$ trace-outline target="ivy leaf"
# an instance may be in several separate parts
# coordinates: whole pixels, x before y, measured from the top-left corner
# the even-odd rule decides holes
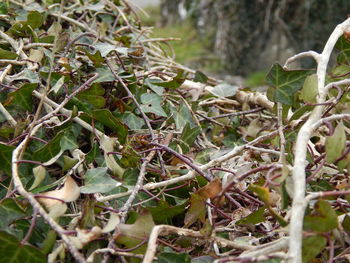
[[[128,248],[134,247],[139,244],[145,239],[149,236],[154,226],[155,225],[151,214],[148,211],[141,213],[133,224],[119,224],[118,228],[119,230],[118,235],[115,240],[117,244],[121,244]],[[132,251],[135,253],[144,253],[147,245],[144,245]]]
[[[348,64],[350,60],[350,42],[343,36],[341,36],[338,40],[335,46],[340,52],[339,53],[337,57],[337,62],[340,64]]]
[[[270,70],[266,78],[268,84],[272,86],[268,89],[267,95],[270,100],[274,102],[279,102],[283,104],[289,105],[293,105],[294,98],[296,91],[300,90],[306,77],[312,73],[312,70],[285,70],[276,62]]]
[[[62,151],[69,150],[77,149],[79,146],[77,142],[76,137],[73,132],[74,131],[68,130],[66,130],[60,141],[60,146]]]
[[[187,107],[183,102],[181,105],[180,103],[179,109],[178,111],[171,109],[172,111],[174,121],[177,129],[181,130],[187,125],[185,124],[190,124],[191,128],[192,126],[193,128],[194,124],[191,113]]]
[[[145,85],[147,86],[158,95],[161,96],[163,94],[164,90],[165,89],[161,86],[160,86],[156,84],[161,83],[161,80],[157,79],[146,79],[145,81]]]
[[[20,208],[16,202],[13,199],[9,198],[5,198],[7,199],[3,199],[0,203],[0,229],[6,230],[12,222],[18,219],[22,218],[26,215],[22,208]]]
[[[142,101],[141,109],[146,113],[153,113],[159,116],[166,117],[167,117],[167,114],[166,114],[161,106],[162,98],[159,96],[153,93],[145,93],[141,95],[141,103]]]
[[[142,128],[145,124],[144,120],[141,118],[130,112],[126,112],[122,115],[122,119],[128,127],[132,130],[137,130]]]
[[[37,85],[38,84],[32,83],[25,83],[17,90],[8,94],[8,100],[9,100],[11,104],[15,105],[15,106],[28,111],[31,111],[33,106],[32,97],[32,92],[36,89]]]
[[[325,149],[326,151],[326,160],[328,163],[332,163],[342,156],[344,150],[346,145],[346,137],[345,130],[344,126],[342,122],[340,122],[335,129],[333,135],[329,136],[326,137]]]
[[[183,153],[187,153],[190,149],[190,148],[199,134],[202,128],[198,127],[191,128],[189,123],[187,123],[184,128],[182,132],[180,140],[181,140],[181,147],[183,151]]]
[[[269,205],[270,203],[270,198],[269,189],[266,187],[264,187],[252,184],[252,185],[249,186],[249,190],[256,193],[261,200],[266,204]]]
[[[12,60],[17,58],[18,56],[19,55],[14,52],[10,51],[0,48],[0,59],[8,59]]]
[[[186,227],[191,225],[199,219],[203,222],[205,221],[206,210],[206,206],[205,202],[209,197],[211,199],[215,197],[220,193],[222,189],[222,185],[220,179],[216,178],[203,187],[199,189],[196,193],[191,194],[190,199],[190,206],[185,216],[184,222]]]
[[[101,193],[105,193],[110,191],[119,186],[120,184],[119,182],[111,178],[107,173],[107,167],[99,167],[97,168],[89,169],[86,173],[84,177],[85,182],[83,187],[81,187],[80,192],[84,194]]]
[[[33,167],[33,172],[34,178],[35,178],[33,183],[29,189],[30,191],[37,187],[45,178],[46,174],[46,168],[40,165],[34,168]]]
[[[116,46],[108,43],[104,43],[98,42],[100,43],[96,43],[94,46],[99,52],[100,50],[100,53],[102,57],[106,57],[110,52],[116,50]]]
[[[42,15],[37,11],[31,11],[27,16],[27,22],[30,27],[34,29],[37,28],[39,28],[43,23],[44,19]]]
[[[110,69],[106,67],[99,67],[101,68],[97,68],[96,71],[99,75],[93,82],[94,83],[108,82],[112,82],[115,81],[115,78]]]
[[[256,224],[257,224],[261,222],[265,221],[266,217],[265,219],[264,212],[265,212],[266,206],[264,206],[260,208],[253,212],[247,216],[243,218],[236,222],[237,225]]]
[[[307,76],[304,82],[300,97],[304,102],[315,103],[317,102],[316,97],[318,94],[318,79],[316,74],[312,74],[312,75]]]
[[[205,220],[206,210],[206,206],[205,204],[206,198],[205,198],[198,194],[194,193],[190,195],[190,206],[185,216],[184,223],[187,227],[191,225],[197,221],[197,219],[201,220],[203,223]]]
[[[0,161],[1,165],[0,166],[0,170],[7,173],[9,176],[11,173],[11,167],[12,151],[16,148],[13,146],[9,146],[5,144],[1,143],[0,144]]]
[[[187,204],[186,202],[180,205],[175,206],[171,206],[166,202],[162,200],[160,200],[157,205],[158,206],[146,207],[148,211],[150,211],[154,219],[155,223],[160,224],[166,224],[171,223],[170,220],[171,219],[175,216],[184,213]]]
[[[1,242],[0,248],[1,262],[22,263],[46,263],[46,257],[36,248],[32,246],[28,245],[23,245],[13,236],[5,232],[0,231],[0,244]]]
[[[337,215],[328,202],[324,200],[319,200],[315,205],[313,213],[304,217],[304,228],[308,230],[311,230],[317,232],[326,232],[330,231],[338,226],[338,224]]]
[[[89,89],[83,91],[78,94],[77,93],[77,98],[87,102],[91,104],[96,108],[103,108],[105,105],[106,101],[104,97],[103,96],[105,92],[105,91],[98,83],[94,83]]]
[[[206,88],[209,92],[218,97],[230,97],[235,95],[238,89],[238,87],[224,83],[220,84],[219,84],[213,87],[211,86],[209,86]]]
[[[112,114],[109,110],[105,109],[100,109],[98,110],[94,110],[92,113],[93,118],[100,122],[104,125],[110,128],[116,132],[120,143],[122,144],[125,143],[128,130],[125,124],[124,124]]]
[[[309,262],[317,256],[325,247],[327,242],[326,237],[320,235],[316,235],[314,236],[308,237],[303,239],[302,252],[302,261],[303,263],[307,263]]]
[[[64,131],[61,131],[50,141],[45,145],[36,151],[34,152],[33,157],[34,160],[42,162],[46,162],[59,154],[61,150],[60,142],[62,138],[64,135]]]
[[[196,82],[207,83],[208,79],[208,77],[202,72],[197,70],[195,73],[194,80]]]

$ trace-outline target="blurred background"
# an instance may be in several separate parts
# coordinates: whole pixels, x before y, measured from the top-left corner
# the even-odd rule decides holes
[[[176,53],[176,61],[193,68],[223,79],[233,76],[244,76],[249,85],[260,85],[264,80],[265,74],[276,60],[282,64],[289,57],[301,51],[312,50],[320,52],[334,27],[346,19],[350,13],[350,0],[251,0],[247,1],[239,0],[129,0],[144,9],[148,15],[141,15],[145,25],[154,27],[154,37],[174,37],[182,39],[170,42]],[[314,66],[313,62],[306,60],[299,66],[309,68]]]

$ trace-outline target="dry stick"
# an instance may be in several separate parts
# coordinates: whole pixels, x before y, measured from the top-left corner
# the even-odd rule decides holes
[[[218,116],[206,117],[209,119],[214,119],[212,120],[216,119],[228,117],[233,117],[237,116],[244,115],[257,112],[261,111],[265,108],[263,107],[260,107],[250,110],[243,111],[230,113],[219,115]]]
[[[143,259],[143,255],[141,254],[136,254],[128,252],[115,251],[114,249],[106,248],[102,248],[94,251],[90,254],[87,260],[87,263],[92,263],[94,262],[94,258],[96,254],[101,254],[108,253],[121,256],[134,257],[138,258]]]
[[[269,138],[276,136],[278,134],[278,130],[265,135],[263,135],[246,144],[246,145],[237,146],[232,150],[226,154],[210,161],[206,164],[202,165],[198,167],[201,171],[205,171],[212,167],[214,167],[238,155],[244,150],[247,145],[254,145],[259,143]],[[144,189],[150,190],[166,186],[193,179],[196,175],[196,171],[193,170],[184,175],[164,181],[156,183],[149,183],[143,186]],[[129,191],[121,193],[97,198],[98,201],[103,202],[111,200],[130,195],[133,192],[130,189]]]
[[[15,127],[17,124],[16,120],[12,117],[12,116],[6,109],[3,105],[4,104],[0,103],[0,111],[8,121],[12,127]]]
[[[86,262],[84,258],[80,253],[71,240],[68,236],[64,234],[65,230],[51,218],[38,202],[33,195],[26,191],[20,179],[19,172],[19,165],[18,161],[22,151],[26,144],[28,139],[24,139],[15,149],[12,154],[12,175],[14,186],[20,195],[27,199],[32,206],[34,210],[38,212],[51,227],[54,230],[58,233],[66,245],[68,249],[77,262],[82,263]],[[35,126],[28,134],[26,138],[28,138],[36,133],[43,124],[43,122]]]
[[[240,243],[232,241],[222,238],[214,236],[208,237],[202,234],[198,231],[195,231],[190,229],[180,228],[168,225],[158,225],[153,228],[149,238],[148,246],[142,263],[152,263],[157,249],[157,242],[158,236],[162,235],[163,236],[171,234],[176,234],[180,236],[187,236],[206,240],[209,242],[216,242],[220,245],[224,247],[230,247],[242,250],[249,250],[255,247],[248,245],[244,245]]]
[[[303,219],[306,206],[304,198],[305,198],[306,180],[305,172],[307,145],[313,131],[313,125],[320,120],[324,106],[316,106],[311,113],[308,119],[301,128],[297,137],[295,151],[295,157],[292,176],[294,184],[293,199],[291,214],[290,228],[289,230],[290,236],[288,260],[289,263],[297,263],[302,262],[302,257],[301,253],[302,247],[302,239]],[[317,100],[317,103],[321,103],[325,102],[328,89],[325,86],[325,79],[328,62],[332,51],[339,37],[341,37],[343,33],[348,31],[350,26],[350,19],[347,19],[346,21],[336,27],[327,42],[322,53],[318,54],[315,52],[308,52],[307,55],[314,57],[317,63],[318,88],[319,92]],[[295,56],[297,58],[303,57],[303,55]]]
[[[121,218],[121,222],[124,223],[125,222],[125,218],[127,214],[127,213],[132,206],[133,201],[135,200],[136,196],[141,189],[142,189],[148,163],[152,160],[156,152],[155,150],[150,152],[142,164],[137,181],[133,190],[127,201],[124,204],[120,211],[122,214]]]
[[[72,119],[74,121],[81,126],[87,130],[95,134],[96,134],[96,136],[100,138],[107,135],[96,129],[95,129],[89,124],[78,117],[76,117]],[[34,96],[40,99],[42,99],[44,96],[44,103],[45,103],[54,108],[58,108],[60,105],[48,98],[43,94],[42,94],[39,92],[34,90],[33,92]],[[73,111],[62,108],[61,107],[60,112],[68,116],[71,116]]]
[[[32,216],[31,224],[25,236],[20,243],[22,244],[20,245],[25,245],[28,241],[31,236],[32,233],[34,229],[36,224],[37,216],[38,213],[36,209],[34,209]]]

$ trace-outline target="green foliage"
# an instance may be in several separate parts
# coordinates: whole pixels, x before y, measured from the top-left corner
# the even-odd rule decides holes
[[[37,249],[29,245],[24,245],[20,244],[18,240],[13,236],[5,232],[0,231],[0,240],[1,244],[0,248],[0,252],[2,256],[2,262],[25,263],[42,263],[46,262],[45,256]]]
[[[275,102],[279,102],[286,105],[293,105],[295,97],[296,92],[301,89],[303,83],[305,79],[312,71],[308,70],[284,70],[279,64],[275,64],[270,70],[268,74],[266,79],[268,84],[271,85],[267,93],[269,99]]]
[[[316,114],[324,118],[349,111],[348,85],[331,88],[325,98],[328,102],[318,105],[318,77],[313,70],[287,70],[275,63],[264,82],[261,72],[251,75],[244,88],[218,81],[198,70],[192,71],[172,61],[168,46],[152,37],[182,37],[182,41],[174,42],[179,61],[194,61],[207,54],[205,40],[199,38],[191,24],[184,23],[157,29],[155,35],[141,25],[126,1],[56,1],[33,1],[25,6],[16,1],[0,3],[0,31],[5,32],[0,43],[0,59],[13,60],[12,64],[5,64],[1,74],[0,113],[0,253],[3,260],[11,262],[40,262],[53,261],[72,262],[77,260],[71,246],[64,245],[68,237],[86,259],[97,249],[111,247],[127,253],[126,262],[138,262],[147,251],[148,240],[156,224],[168,225],[172,229],[159,233],[155,262],[214,262],[218,245],[221,256],[235,248],[234,255],[244,257],[237,245],[267,244],[278,238],[285,229],[292,205],[293,185],[289,168],[294,166],[297,134],[314,109],[321,110]],[[325,125],[312,131],[304,162],[307,179],[307,193],[326,191],[327,200],[312,200],[308,206],[304,219],[303,262],[326,259],[332,241],[336,257],[345,248],[343,241],[334,234],[343,228],[342,235],[348,235],[350,221],[344,199],[337,190],[349,190],[347,178],[350,156],[348,143],[349,124],[345,119],[324,121]],[[336,45],[339,50],[338,62],[326,77],[326,83],[347,79],[349,72],[349,41],[343,36]],[[267,83],[269,100],[254,91],[256,87]],[[282,115],[280,120],[273,102],[283,103]],[[267,255],[265,262],[281,262],[274,256]],[[105,255],[95,255],[94,262],[100,262]],[[116,256],[111,253],[109,261],[117,261]],[[285,142],[283,147],[280,132],[284,132]],[[338,216],[345,217],[339,225]],[[285,158],[279,153],[284,148]],[[45,220],[50,215],[54,220]]]

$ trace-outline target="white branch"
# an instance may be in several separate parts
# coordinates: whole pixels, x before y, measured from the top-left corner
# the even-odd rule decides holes
[[[152,263],[157,249],[157,242],[158,236],[163,235],[176,234],[180,236],[187,236],[196,238],[205,239],[210,242],[216,241],[220,245],[224,247],[229,247],[241,250],[249,250],[254,248],[253,246],[247,245],[232,241],[222,238],[214,236],[206,237],[198,231],[195,231],[190,229],[180,228],[168,225],[158,225],[153,228],[149,238],[147,250],[142,263]]]
[[[313,130],[314,124],[320,120],[324,107],[325,106],[316,106],[312,112],[309,118],[301,128],[297,137],[295,149],[295,157],[293,169],[293,177],[294,189],[289,234],[290,232],[289,252],[288,256],[289,256],[288,262],[293,263],[298,263],[302,262],[301,250],[302,246],[302,238],[303,220],[305,209],[305,187],[306,189],[305,173],[307,145]],[[320,55],[316,55],[316,53],[309,52],[309,55],[316,56],[318,62],[317,71],[319,93],[317,99],[317,103],[324,103],[327,93],[329,87],[325,86],[325,79],[328,62],[333,49],[337,41],[350,26],[350,18],[345,21],[337,26],[329,38],[325,46],[323,51]]]
[[[287,59],[286,63],[285,61],[284,69],[287,69],[289,64],[290,64],[295,61],[299,59],[307,57],[311,57],[314,58],[315,61],[318,62],[320,57],[320,54],[314,51],[305,51],[307,52],[302,52],[291,57]]]

